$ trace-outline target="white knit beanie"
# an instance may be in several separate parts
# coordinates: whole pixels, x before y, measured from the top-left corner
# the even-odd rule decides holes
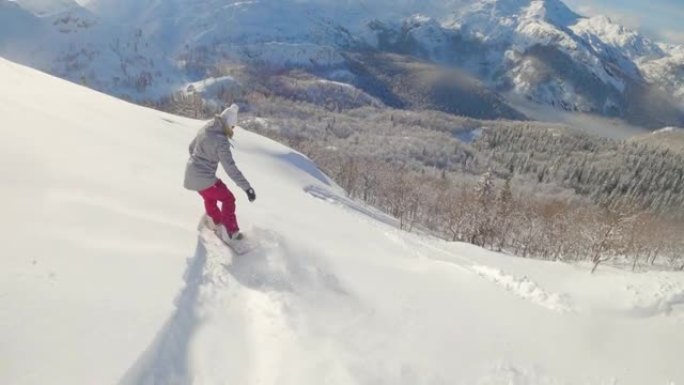
[[[220,116],[223,120],[227,126],[232,127],[236,125],[237,125],[237,117],[239,109],[239,105],[233,104],[227,108],[222,112],[221,112]]]

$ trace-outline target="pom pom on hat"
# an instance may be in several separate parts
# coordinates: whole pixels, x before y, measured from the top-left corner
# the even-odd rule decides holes
[[[221,111],[220,118],[224,121],[227,126],[231,127],[237,125],[237,117],[239,109],[239,105],[233,104],[227,108],[222,112]]]

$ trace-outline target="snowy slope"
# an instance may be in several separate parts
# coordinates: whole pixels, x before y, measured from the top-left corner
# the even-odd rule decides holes
[[[473,384],[684,384],[681,350],[684,343],[684,276],[670,273],[629,274],[603,267],[594,277],[583,267],[511,258],[468,245],[443,242],[427,236],[399,232],[392,219],[345,198],[343,192],[302,155],[253,133],[238,129],[235,140],[235,159],[257,191],[258,199],[252,204],[237,190],[239,220],[247,234],[260,242],[260,250],[235,258],[208,233],[197,234],[195,226],[202,209],[198,196],[181,188],[187,144],[201,123],[138,107],[0,59],[0,105],[2,201],[0,276],[0,384]]]

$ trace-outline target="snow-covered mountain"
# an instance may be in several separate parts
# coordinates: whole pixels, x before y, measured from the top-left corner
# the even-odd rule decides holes
[[[12,59],[70,80],[106,92],[136,99],[159,97],[168,94],[169,90],[183,83],[182,74],[157,45],[146,38],[140,29],[123,28],[115,21],[100,17],[74,2],[28,1],[16,2],[0,0],[0,20],[8,20],[0,25],[0,51],[3,57]]]
[[[671,101],[673,96],[658,92],[658,87],[664,88],[665,84],[649,85],[639,65],[666,55],[659,47],[643,36],[611,22],[608,18],[600,16],[587,19],[574,13],[558,0],[482,0],[454,15],[446,25],[480,48],[473,54],[463,53],[463,58],[456,59],[489,81],[498,89],[520,95],[542,104],[553,105],[571,111],[587,112],[626,118],[631,122],[644,125],[660,126],[667,121],[681,122],[681,108]]]
[[[7,384],[324,384],[622,384],[677,384],[684,381],[680,350],[684,343],[684,279],[681,274],[658,272],[631,274],[603,266],[593,277],[581,266],[512,258],[467,245],[399,231],[393,219],[345,197],[344,192],[303,155],[263,137],[238,129],[234,142],[235,160],[257,190],[258,199],[252,204],[237,190],[238,216],[243,228],[261,247],[245,256],[235,257],[211,234],[194,229],[203,207],[198,196],[181,188],[187,145],[202,122],[139,107],[0,59],[0,121],[2,157],[0,291],[0,382]]]
[[[43,16],[56,14],[75,9],[80,6],[76,1],[72,0],[12,0],[24,9],[38,16]]]
[[[150,98],[179,89],[182,85],[216,75],[216,68],[226,63],[264,64],[312,69],[322,77],[355,67],[347,59],[346,53],[373,50],[411,56],[434,62],[458,67],[494,92],[523,98],[560,109],[623,118],[635,124],[651,127],[682,125],[684,104],[684,48],[657,43],[602,16],[586,17],[578,15],[559,0],[480,0],[469,2],[455,0],[395,1],[266,0],[262,1],[184,0],[155,1],[94,0],[78,13],[66,0],[23,0],[20,4],[32,9],[34,14],[51,14],[40,18],[44,25],[21,49],[0,49],[0,54],[104,91],[137,99]],[[349,81],[369,91],[370,85],[352,76]],[[61,17],[46,10],[62,9]],[[506,109],[484,104],[481,109]],[[46,12],[35,9],[42,2]],[[0,14],[11,12],[3,7]],[[501,115],[510,119],[516,114]]]
[[[0,0],[0,50],[5,54],[9,52],[20,52],[25,48],[24,44],[34,42],[34,40],[44,35],[44,26],[40,19],[21,7],[15,3],[7,0]]]

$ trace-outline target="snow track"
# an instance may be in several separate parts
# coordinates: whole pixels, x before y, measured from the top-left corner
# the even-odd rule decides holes
[[[148,350],[137,362],[123,380],[122,384],[168,384],[276,383],[271,368],[279,367],[283,348],[279,347],[292,338],[285,313],[286,301],[280,293],[290,289],[286,284],[270,278],[267,272],[259,272],[258,261],[264,261],[277,254],[275,248],[260,249],[259,255],[249,254],[237,258],[211,233],[204,229],[200,234],[195,256],[190,259],[185,276],[186,287],[176,300],[176,311]],[[252,257],[252,262],[243,262]]]
[[[680,283],[662,277],[661,280],[652,282],[647,285],[640,287],[636,285],[629,285],[627,290],[632,293],[634,297],[631,305],[628,309],[627,313],[640,317],[671,316],[684,322],[684,286]]]
[[[539,287],[537,283],[525,276],[521,277],[516,277],[505,273],[498,269],[485,266],[473,266],[472,269],[484,278],[498,285],[522,298],[538,305],[557,312],[573,312],[574,309],[568,296],[556,293],[550,293]]]
[[[257,229],[248,233],[259,241],[259,248],[244,255],[235,255],[211,232],[205,229],[200,232],[195,256],[190,259],[185,276],[185,287],[176,300],[176,311],[152,344],[121,381],[121,385],[196,384],[274,384],[292,380],[290,376],[308,372],[300,370],[288,372],[288,368],[302,368],[321,361],[320,350],[301,348],[314,346],[316,341],[307,341],[312,320],[303,318],[296,310],[306,306],[307,300],[320,301],[311,295],[343,297],[349,296],[334,277],[315,265],[301,266],[280,239],[269,231]],[[310,369],[313,376],[333,373],[347,378],[347,370],[326,365]]]

